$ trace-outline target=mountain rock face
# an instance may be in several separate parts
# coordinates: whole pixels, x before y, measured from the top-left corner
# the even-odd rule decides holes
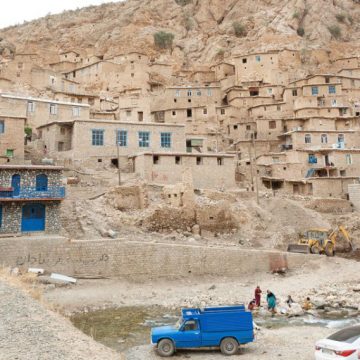
[[[129,0],[63,12],[58,15],[49,15],[43,18],[19,25],[0,30],[0,37],[11,44],[16,44],[17,52],[38,52],[46,63],[52,62],[60,51],[75,50],[88,54],[111,55],[136,50],[161,59],[172,60],[180,65],[191,63],[208,63],[240,53],[286,47],[301,50],[320,48],[330,49],[334,57],[350,55],[354,53],[360,44],[360,2],[355,0],[162,0]],[[159,50],[154,44],[154,33],[163,31],[174,34],[172,49]]]

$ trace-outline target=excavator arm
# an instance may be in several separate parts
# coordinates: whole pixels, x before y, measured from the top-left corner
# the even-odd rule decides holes
[[[339,225],[337,229],[332,232],[329,237],[329,239],[333,242],[334,246],[335,246],[338,234],[340,233],[338,232],[342,233],[342,234],[346,241],[350,244],[351,250],[352,251],[354,251],[354,247],[349,235],[349,234],[345,228],[341,225]]]

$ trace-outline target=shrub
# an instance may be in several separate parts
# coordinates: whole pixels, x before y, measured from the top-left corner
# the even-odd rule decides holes
[[[299,14],[298,10],[295,10],[292,17],[296,19],[299,19],[300,17],[300,12]]]
[[[302,37],[304,36],[305,32],[304,28],[303,27],[299,27],[297,30],[297,34]]]
[[[157,47],[163,49],[172,48],[172,46],[174,38],[174,34],[163,31],[161,31],[154,34],[154,42]]]
[[[181,6],[184,6],[192,2],[192,0],[175,0],[176,3]]]
[[[336,16],[335,16],[338,22],[343,23],[345,22],[346,16],[343,14],[336,14]]]
[[[25,127],[24,130],[27,137],[31,137],[32,135],[32,128],[30,127]]]
[[[222,57],[223,57],[225,53],[224,49],[219,49],[217,52],[217,56]]]
[[[339,39],[341,36],[341,30],[339,26],[335,25],[332,25],[328,27],[328,29],[330,33],[335,39]]]
[[[233,25],[233,27],[236,37],[244,37],[248,34],[247,33],[245,26],[239,22],[234,22]]]

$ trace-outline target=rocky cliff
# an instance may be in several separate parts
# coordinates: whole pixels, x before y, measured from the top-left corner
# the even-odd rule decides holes
[[[360,5],[358,0],[127,0],[65,12],[57,15],[52,15],[30,22],[0,30],[0,37],[15,45],[18,52],[37,52],[43,56],[45,62],[52,62],[60,51],[73,49],[88,53],[111,55],[134,50],[139,50],[153,56],[161,55],[168,60],[172,59],[179,64],[209,62],[238,53],[252,51],[287,47],[302,50],[314,48],[326,48],[332,51],[333,56],[354,54],[360,43],[359,35]],[[164,31],[175,35],[171,48],[159,50],[154,44],[154,33]]]

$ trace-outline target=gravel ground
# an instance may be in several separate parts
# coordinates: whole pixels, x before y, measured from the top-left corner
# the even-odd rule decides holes
[[[97,343],[73,327],[70,322],[59,315],[46,309],[38,302],[29,297],[20,290],[0,280],[0,360],[7,360],[86,360],[90,359],[92,360],[123,359],[120,355],[105,347]]]
[[[309,360],[314,359],[314,345],[316,341],[328,335],[333,331],[328,329],[316,327],[305,326],[303,327],[296,327],[276,329],[270,330],[262,329],[257,336],[256,342],[246,345],[240,350],[239,354],[231,357],[228,359],[255,360],[273,360],[277,359],[292,360]],[[208,351],[210,350],[196,351],[183,350],[176,353],[174,359],[214,360],[220,360],[225,358],[218,350]],[[128,350],[126,354],[126,360],[159,360],[163,359],[157,355],[152,346],[140,346]]]

